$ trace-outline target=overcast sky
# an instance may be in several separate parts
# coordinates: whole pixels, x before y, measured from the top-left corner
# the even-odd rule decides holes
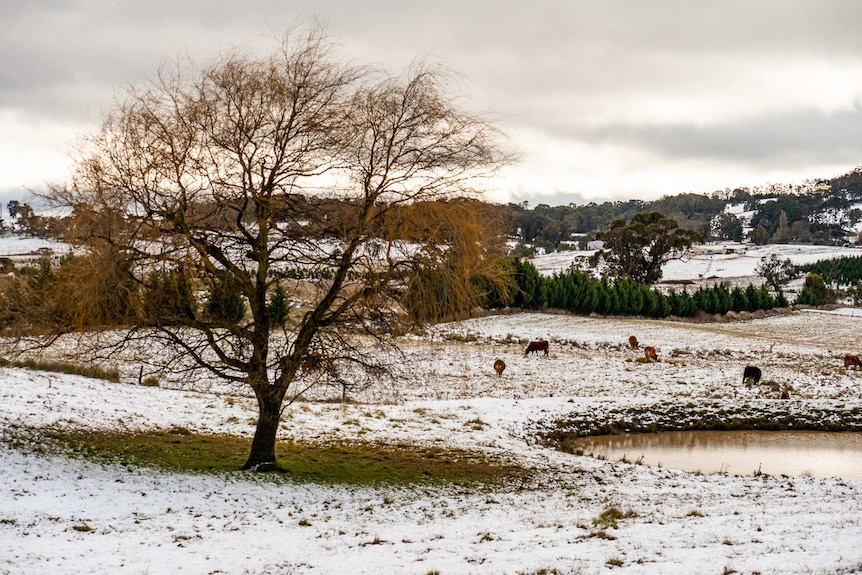
[[[260,51],[273,49],[274,37],[299,20],[323,17],[330,37],[341,44],[344,57],[399,72],[417,58],[428,57],[463,76],[464,106],[491,114],[522,156],[506,174],[491,199],[557,205],[575,202],[656,198],[685,192],[708,193],[719,189],[799,181],[842,174],[862,163],[862,3],[857,0],[594,0],[438,0],[434,2],[319,0],[0,0],[0,200],[25,197],[25,190],[63,179],[69,172],[68,150],[77,135],[95,127],[120,90],[152,76],[161,62],[187,54],[200,63],[236,46]]]

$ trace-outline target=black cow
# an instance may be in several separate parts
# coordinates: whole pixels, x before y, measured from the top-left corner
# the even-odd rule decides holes
[[[761,370],[757,367],[751,366],[746,366],[744,370],[743,377],[743,383],[746,383],[749,379],[753,380],[753,384],[757,385],[756,384],[760,381],[762,374]]]

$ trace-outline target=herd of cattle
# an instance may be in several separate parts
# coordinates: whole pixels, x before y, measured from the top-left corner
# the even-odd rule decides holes
[[[525,356],[533,353],[537,355],[541,350],[547,357],[549,354],[549,342],[543,338],[528,342],[525,352]],[[755,366],[746,366],[744,369],[742,383],[751,385],[752,381],[755,386],[759,382],[762,376],[762,370]],[[858,355],[848,354],[843,357],[844,368],[858,368],[862,369],[862,360]],[[657,362],[658,358],[656,348],[652,346],[644,346],[644,356],[647,362]],[[498,377],[501,377],[506,367],[504,360],[497,358],[493,365],[495,371]],[[628,340],[629,347],[634,350],[639,348],[639,342],[635,335],[631,335]]]

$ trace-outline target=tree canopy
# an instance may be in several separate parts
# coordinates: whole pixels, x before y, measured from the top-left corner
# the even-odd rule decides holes
[[[800,275],[800,269],[788,258],[782,260],[774,253],[768,258],[764,257],[756,267],[755,272],[759,275],[764,278],[764,282],[772,289],[778,291],[785,285]]]
[[[341,62],[321,28],[303,34],[288,34],[271,55],[259,58],[233,52],[200,69],[184,65],[163,68],[155,81],[125,91],[96,133],[83,140],[71,183],[51,187],[46,196],[55,204],[72,209],[74,241],[94,253],[115,255],[140,292],[125,342],[137,337],[162,343],[161,352],[140,358],[161,366],[198,370],[252,389],[260,412],[246,469],[276,468],[275,441],[283,407],[321,380],[349,386],[378,380],[388,366],[378,349],[389,344],[419,273],[442,273],[462,296],[450,309],[476,304],[471,289],[494,290],[504,279],[480,261],[499,253],[500,234],[479,229],[490,219],[474,217],[456,198],[472,198],[482,190],[482,180],[509,159],[497,143],[497,131],[486,119],[456,108],[444,70],[419,63],[399,77]],[[458,241],[470,237],[469,250]]]
[[[604,260],[613,274],[619,276],[628,276],[637,282],[649,285],[662,278],[662,265],[668,261],[682,257],[686,251],[700,236],[696,231],[681,229],[675,220],[656,211],[647,211],[634,214],[628,224],[624,218],[616,218],[608,229],[597,236],[604,242],[603,248],[597,254],[597,259]]]

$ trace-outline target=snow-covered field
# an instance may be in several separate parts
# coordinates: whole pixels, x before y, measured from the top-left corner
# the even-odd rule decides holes
[[[750,405],[793,411],[862,409],[862,373],[845,370],[840,360],[844,353],[859,353],[862,316],[850,309],[827,313],[809,311],[745,322],[700,324],[633,319],[600,319],[544,314],[496,315],[436,326],[424,336],[404,339],[405,361],[413,375],[397,388],[371,389],[349,405],[308,401],[288,407],[283,420],[282,437],[324,441],[337,438],[449,446],[475,450],[537,470],[526,484],[469,489],[464,487],[366,488],[266,481],[247,474],[197,475],[92,463],[0,445],[0,574],[126,573],[136,575],[211,574],[263,575],[290,574],[587,574],[620,571],[639,574],[692,573],[757,573],[842,574],[862,571],[862,481],[774,475],[698,474],[567,454],[539,445],[536,434],[561,418],[582,414],[600,418],[611,409],[673,401],[719,402],[729,408]],[[73,376],[0,368],[0,437],[7,438],[15,426],[140,429],[182,426],[197,432],[251,435],[255,408],[250,397],[119,384]],[[625,344],[632,333],[645,345],[657,346],[661,362],[643,365]],[[773,385],[744,386],[740,377],[744,366],[756,362]],[[551,341],[549,357],[523,356],[523,342],[541,336]],[[627,513],[616,528],[598,528],[593,522],[611,506]],[[509,364],[501,379],[492,370],[495,357]],[[775,387],[791,390],[791,400],[776,399]]]
[[[39,256],[39,250],[48,250],[57,255],[61,255],[65,253],[69,250],[69,245],[58,241],[34,237],[10,234],[0,236],[0,256],[7,257],[18,260],[26,260],[33,259]]]
[[[663,266],[662,281],[690,280],[697,284],[703,282],[727,281],[736,285],[746,285],[750,282],[756,286],[763,282],[754,270],[761,261],[776,253],[782,260],[788,258],[796,265],[809,264],[821,260],[848,256],[855,257],[862,256],[862,250],[856,248],[808,245],[783,245],[773,244],[761,246],[728,242],[714,245],[695,245],[688,256],[682,260],[672,260]],[[589,251],[569,251],[540,255],[531,260],[540,272],[548,275],[568,269],[575,260],[585,258],[595,252]]]

